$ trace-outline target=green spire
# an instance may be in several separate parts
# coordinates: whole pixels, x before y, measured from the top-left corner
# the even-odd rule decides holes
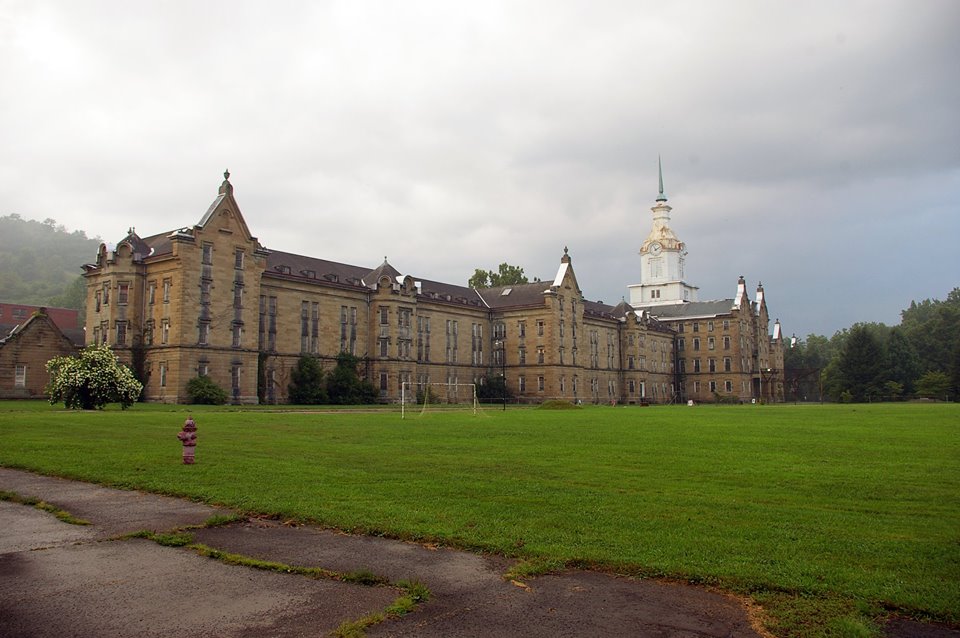
[[[660,157],[658,154],[659,187],[659,193],[656,199],[657,202],[666,202],[667,198],[664,193],[662,173],[662,162]]]

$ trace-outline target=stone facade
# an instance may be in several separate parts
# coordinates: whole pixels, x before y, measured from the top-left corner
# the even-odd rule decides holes
[[[347,352],[361,358],[364,376],[376,386],[383,401],[398,401],[403,382],[478,383],[504,374],[510,396],[524,402],[560,399],[597,403],[636,402],[783,400],[783,341],[778,320],[771,331],[763,286],[758,286],[755,302],[749,299],[742,276],[734,298],[700,302],[682,270],[687,247],[669,227],[671,209],[661,191],[654,209],[653,229],[641,248],[642,275],[642,283],[630,287],[631,302],[612,306],[586,300],[577,282],[570,254],[565,250],[553,281],[479,290],[403,275],[386,260],[372,269],[263,248],[249,230],[235,200],[231,183],[225,179],[214,202],[196,225],[141,239],[133,230],[111,250],[102,244],[95,263],[84,266],[87,283],[87,341],[109,343],[144,379],[148,401],[183,402],[188,379],[208,374],[238,403],[285,402],[292,369],[301,355],[315,355],[331,368],[338,353]]]
[[[784,344],[778,319],[771,330],[763,285],[758,285],[755,302],[748,299],[745,278],[739,277],[735,297],[711,301],[698,301],[698,288],[685,281],[685,259],[688,249],[670,226],[671,209],[664,194],[661,172],[659,194],[654,205],[651,232],[640,246],[641,283],[628,286],[632,306],[657,318],[676,332],[678,394],[682,399],[700,402],[743,402],[757,400],[773,402],[783,401],[783,372]]]
[[[239,210],[229,179],[225,179],[214,202],[196,225],[141,239],[132,228],[113,250],[101,245],[96,262],[86,265],[88,342],[108,343],[144,377],[147,401],[185,402],[187,380],[199,374],[208,375],[238,403],[285,402],[291,371],[302,354],[315,355],[331,368],[338,353],[347,352],[362,358],[364,376],[376,386],[383,401],[398,401],[403,382],[478,383],[503,374],[511,397],[528,402],[556,399],[589,402],[667,402],[677,400],[675,332],[646,312],[623,303],[615,307],[585,300],[577,282],[570,254],[565,250],[553,281],[479,290],[400,274],[387,260],[373,269],[266,249],[251,234]]]
[[[50,380],[46,368],[46,362],[55,357],[75,355],[78,351],[77,345],[67,338],[44,308],[38,308],[28,319],[19,325],[7,336],[0,340],[0,398],[6,399],[19,398],[42,398],[47,396],[45,389]]]

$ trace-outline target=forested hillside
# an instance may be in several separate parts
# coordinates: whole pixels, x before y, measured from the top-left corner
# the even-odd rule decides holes
[[[81,265],[95,260],[100,238],[87,238],[83,231],[68,232],[63,226],[48,218],[42,222],[24,219],[16,214],[0,217],[0,302],[62,307],[82,309],[85,291],[81,274]]]

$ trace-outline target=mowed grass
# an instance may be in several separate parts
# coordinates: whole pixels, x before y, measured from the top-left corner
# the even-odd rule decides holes
[[[662,576],[713,585],[753,596],[769,609],[768,625],[779,635],[859,634],[860,620],[889,611],[960,624],[960,404],[823,406],[594,407],[569,411],[519,410],[429,414],[401,420],[397,412],[299,412],[140,405],[126,411],[72,412],[34,403],[0,403],[0,464],[117,486],[192,497],[249,511],[308,520],[341,529],[447,543],[539,561],[599,567],[639,576]],[[197,465],[182,466],[176,434],[189,411],[198,424]]]

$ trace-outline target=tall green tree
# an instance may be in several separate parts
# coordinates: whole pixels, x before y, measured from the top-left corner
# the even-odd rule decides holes
[[[918,354],[922,371],[935,371],[947,372],[951,369],[953,354],[960,345],[960,288],[954,288],[944,301],[927,299],[920,302],[912,301],[909,308],[901,312],[901,326],[906,336]]]
[[[327,391],[330,403],[341,405],[367,404],[376,402],[377,392],[373,385],[361,378],[359,371],[360,358],[342,351],[337,357],[336,367],[330,373],[327,380]]]
[[[295,368],[291,371],[291,381],[288,387],[288,396],[290,404],[311,405],[324,404],[328,402],[328,397],[324,374],[319,357],[310,355],[305,355],[300,357]]]
[[[497,271],[488,271],[481,269],[476,269],[474,275],[469,279],[468,284],[471,288],[479,289],[519,284],[528,283],[528,279],[524,274],[523,268],[510,265],[505,262],[500,264]]]
[[[900,385],[904,393],[912,394],[915,382],[921,373],[921,367],[920,360],[913,346],[900,327],[890,329],[885,351],[885,364],[883,372],[886,381],[893,382]]]
[[[849,392],[854,401],[861,402],[877,398],[883,394],[884,353],[882,345],[872,328],[862,324],[856,324],[850,329],[836,363],[837,383],[834,393]]]

